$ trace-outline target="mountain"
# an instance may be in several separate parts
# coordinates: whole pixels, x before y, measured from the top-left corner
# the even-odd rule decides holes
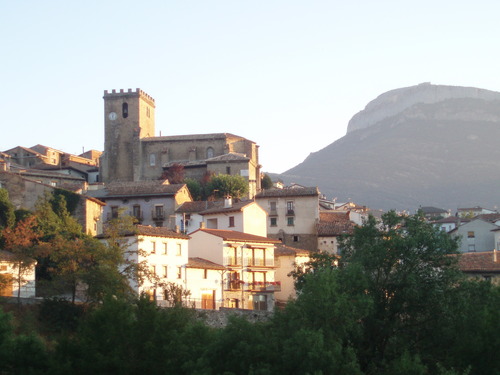
[[[308,156],[303,162],[279,176],[282,180],[309,186],[319,186],[321,192],[331,198],[336,196],[338,201],[350,200],[373,208],[414,210],[420,206],[433,206],[454,210],[458,207],[473,206],[496,207],[500,202],[500,93],[474,88],[421,84],[384,93],[368,104],[364,110],[355,115],[349,123],[346,135],[323,149]]]

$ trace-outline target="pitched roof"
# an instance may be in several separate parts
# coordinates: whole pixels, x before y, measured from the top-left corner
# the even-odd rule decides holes
[[[449,212],[443,209],[431,206],[426,206],[424,207],[420,207],[419,211],[420,210],[425,214],[436,214],[447,213]]]
[[[263,243],[280,243],[280,241],[278,240],[246,233],[236,231],[215,229],[211,229],[203,228],[204,229],[199,229],[189,234],[192,235],[198,232],[202,232],[222,238],[225,241],[254,242]]]
[[[4,250],[0,250],[0,261],[7,262],[16,262],[16,256],[11,252]],[[31,258],[29,258],[32,262],[36,263],[36,260]]]
[[[210,269],[221,270],[225,270],[224,266],[199,257],[189,257],[188,262],[189,263],[185,266],[188,268],[193,268]]]
[[[222,201],[220,205],[214,205],[213,207],[200,212],[201,215],[204,215],[218,213],[230,212],[241,211],[246,207],[250,205],[255,203],[254,201],[246,200],[247,201],[242,201],[234,203],[232,203],[230,207],[224,207],[224,205]]]
[[[500,272],[500,252],[496,251],[497,262],[494,261],[495,251],[487,251],[489,252],[468,253],[458,254],[459,258],[458,265],[460,269],[465,272]]]
[[[448,217],[433,221],[433,223],[466,223],[470,221],[470,219],[457,217],[458,216],[450,216]]]
[[[165,237],[170,238],[189,239],[190,237],[184,234],[176,232],[164,227],[156,227],[140,225],[136,225],[137,230],[137,234],[141,235],[150,236]]]
[[[491,222],[495,222],[499,220],[500,220],[500,213],[492,213],[488,214],[481,214],[475,217],[478,218],[483,219],[483,220]]]
[[[164,227],[156,227],[140,225],[134,225],[135,231],[128,231],[121,234],[122,237],[139,236],[137,235],[157,237],[172,238],[184,239],[188,240],[190,237],[184,234],[176,232]],[[107,237],[104,233],[96,236],[98,238],[105,238]]]
[[[351,234],[354,228],[354,224],[350,221],[349,216],[349,212],[324,212],[320,211],[320,219],[317,225],[317,230],[318,236],[338,236],[344,234]]]
[[[198,213],[205,210],[213,207],[219,205],[219,206],[223,204],[223,202],[219,201],[193,201],[191,202],[186,202],[181,205],[176,211],[178,213]]]
[[[118,197],[145,196],[171,196],[177,194],[186,184],[165,184],[164,181],[156,180],[152,181],[138,181],[116,182],[112,182],[106,185],[104,189],[89,191],[88,194],[98,198],[104,199]]]
[[[177,135],[168,136],[152,137],[147,137],[142,139],[142,141],[151,142],[168,141],[205,140],[211,140],[232,138],[241,139],[246,139],[243,137],[239,136],[229,133],[211,133],[207,134],[199,134]]]
[[[275,188],[265,189],[256,195],[256,198],[279,197],[285,197],[308,196],[319,196],[319,192],[318,187],[291,187],[289,188],[282,188],[284,189]]]
[[[304,255],[308,255],[312,252],[310,250],[300,249],[291,247],[280,243],[281,244],[277,244],[274,253],[275,256],[291,256]]]
[[[245,154],[230,152],[232,153],[229,153],[217,156],[207,159],[206,160],[207,164],[209,161],[210,163],[215,162],[237,161],[249,161],[250,159]]]

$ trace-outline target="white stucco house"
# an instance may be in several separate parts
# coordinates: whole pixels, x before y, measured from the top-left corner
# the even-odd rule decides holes
[[[27,267],[23,267],[20,276],[19,273],[19,263],[13,253],[4,250],[0,250],[0,277],[1,281],[0,288],[0,296],[7,297],[35,298],[36,294],[35,273],[36,261],[33,259]]]
[[[274,293],[276,288],[274,253],[275,245],[280,241],[264,237],[236,231],[217,229],[201,228],[189,234],[190,238],[189,245],[190,256],[203,258],[225,267],[225,271],[223,279],[223,307],[259,310],[273,310],[275,303]]]

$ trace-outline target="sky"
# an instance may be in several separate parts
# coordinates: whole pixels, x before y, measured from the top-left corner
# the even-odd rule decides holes
[[[318,151],[345,135],[349,119],[379,95],[390,90],[426,82],[445,85],[468,86],[500,91],[500,1],[425,0],[420,1],[254,0],[161,0],[17,1],[0,0],[0,150],[4,151],[19,145],[29,147],[40,144],[75,154],[92,149],[102,150],[104,143],[104,90],[140,88],[156,100],[156,136],[227,132],[248,138],[260,146],[260,162],[266,172],[282,173],[300,163],[312,152]]]

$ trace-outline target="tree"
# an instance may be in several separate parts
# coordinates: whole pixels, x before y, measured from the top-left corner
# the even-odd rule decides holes
[[[13,254],[13,258],[12,260],[16,265],[17,269],[17,273],[14,279],[17,285],[18,296],[17,294],[18,301],[20,304],[21,290],[27,281],[26,276],[31,273],[32,267],[36,261],[35,258],[37,255],[37,246],[40,239],[40,234],[37,229],[37,224],[35,216],[31,216],[18,223],[13,227],[9,227],[4,229],[2,234],[5,241],[5,249]]]
[[[425,366],[435,366],[436,356],[440,351],[438,341],[434,339],[451,321],[457,298],[458,286],[462,277],[456,265],[456,258],[448,255],[456,252],[458,241],[430,225],[420,215],[403,217],[390,212],[383,216],[381,224],[372,217],[362,226],[356,227],[353,234],[344,236],[339,241],[342,256],[337,266],[327,259],[316,262],[308,272],[297,273],[301,289],[297,301],[289,306],[293,316],[307,316],[308,325],[316,329],[323,329],[328,340],[349,343],[355,351],[362,370],[367,373],[384,373],[396,361],[421,367],[420,359]]]
[[[230,196],[236,198],[240,198],[248,193],[248,181],[244,177],[237,175],[217,175],[212,177],[207,185],[207,191],[211,192],[215,197],[220,198],[227,196]]]
[[[15,222],[15,210],[14,205],[10,202],[9,197],[8,191],[4,188],[0,188],[0,229],[7,227],[12,227]]]
[[[264,174],[261,180],[261,188],[264,189],[269,189],[273,187],[273,183],[271,178],[268,174]]]
[[[180,164],[176,163],[175,163],[169,167],[164,172],[162,175],[161,179],[168,179],[169,183],[172,184],[179,184],[183,183],[185,177],[184,166]]]
[[[204,197],[202,184],[196,180],[190,178],[186,178],[184,181],[185,185],[186,184],[189,191],[193,200],[198,201],[203,199]]]

